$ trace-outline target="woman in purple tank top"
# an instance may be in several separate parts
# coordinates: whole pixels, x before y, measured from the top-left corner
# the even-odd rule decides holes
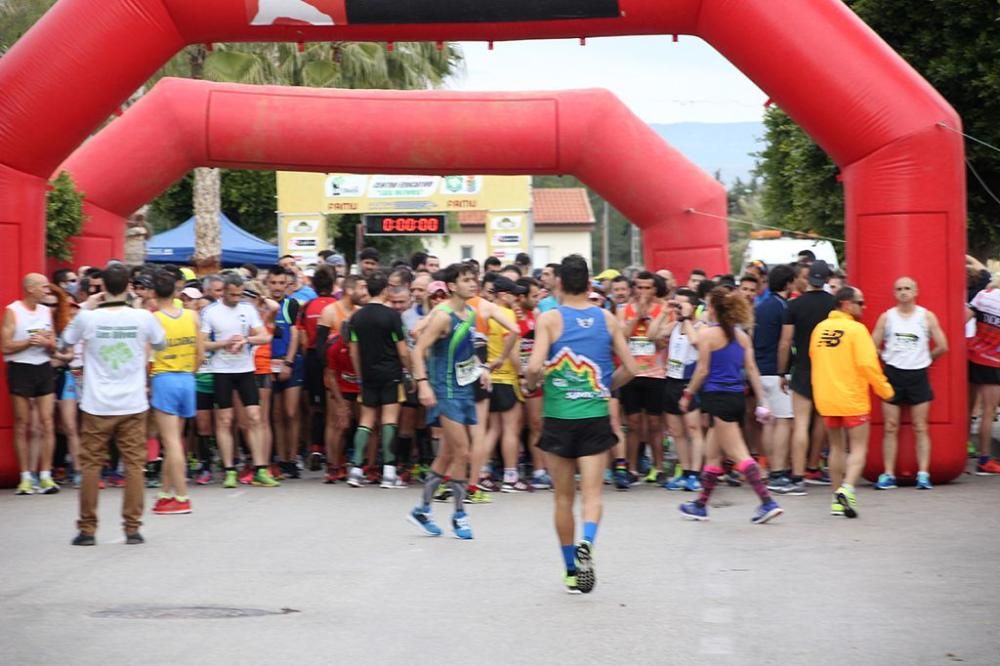
[[[723,455],[737,462],[736,466],[760,498],[761,504],[750,520],[756,524],[763,524],[781,514],[782,510],[770,496],[758,465],[750,455],[741,433],[740,426],[745,411],[744,376],[750,383],[758,399],[757,419],[763,421],[771,416],[766,406],[759,372],[755,362],[752,342],[743,329],[752,326],[753,313],[743,296],[724,287],[717,287],[708,294],[708,326],[700,331],[697,343],[699,357],[695,371],[679,403],[680,409],[686,412],[693,394],[698,393],[702,411],[708,414],[710,424],[706,441],[706,455],[702,478],[702,492],[696,500],[682,504],[679,509],[686,519],[703,521],[708,519],[707,504],[724,471],[722,465]]]

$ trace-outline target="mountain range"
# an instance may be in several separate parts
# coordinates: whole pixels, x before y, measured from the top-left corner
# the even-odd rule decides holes
[[[729,185],[738,177],[744,181],[749,180],[756,161],[752,154],[759,152],[764,148],[763,138],[765,131],[763,124],[759,122],[703,123],[686,122],[670,124],[654,124],[650,126],[671,145],[710,174],[719,171],[723,182]]]

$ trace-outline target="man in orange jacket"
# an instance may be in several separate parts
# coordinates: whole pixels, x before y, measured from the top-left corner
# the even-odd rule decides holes
[[[867,329],[860,321],[864,306],[863,294],[858,288],[842,287],[835,295],[836,309],[814,329],[810,339],[809,352],[812,365],[812,387],[816,409],[823,417],[829,433],[830,448],[829,465],[832,483],[836,490],[831,511],[832,516],[858,517],[855,486],[861,475],[865,463],[870,429],[870,411],[869,385],[882,400],[892,399],[894,392],[882,370],[874,343]],[[846,455],[845,432],[850,446],[850,454]]]

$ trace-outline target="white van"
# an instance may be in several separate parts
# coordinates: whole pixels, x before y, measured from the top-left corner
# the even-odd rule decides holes
[[[763,261],[769,269],[775,265],[783,263],[787,264],[797,261],[799,252],[810,249],[815,255],[816,259],[825,261],[835,271],[839,266],[837,255],[832,242],[825,240],[801,239],[779,237],[781,238],[750,239],[743,256],[740,268],[741,275],[748,264],[755,260]]]

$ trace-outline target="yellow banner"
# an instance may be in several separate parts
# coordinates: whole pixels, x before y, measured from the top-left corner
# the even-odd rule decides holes
[[[303,267],[318,263],[318,253],[328,248],[326,221],[322,214],[316,213],[284,214],[278,214],[280,256],[291,255],[295,257],[298,264]]]
[[[531,207],[531,176],[444,176],[331,174],[304,172],[279,172],[277,176],[278,213],[300,213],[317,212],[331,214],[410,212],[438,212],[472,210],[512,211],[528,211]]]

